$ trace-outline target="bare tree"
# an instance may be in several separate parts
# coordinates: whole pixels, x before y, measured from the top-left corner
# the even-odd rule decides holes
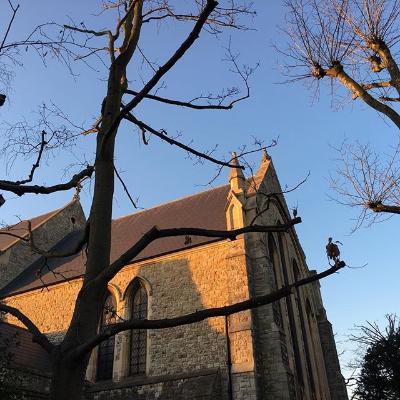
[[[311,0],[289,0],[285,2],[288,10],[286,33],[289,39],[288,49],[279,49],[287,57],[286,72],[293,80],[310,78],[318,81],[326,77],[347,89],[354,100],[359,98],[372,108],[390,119],[400,129],[400,116],[394,107],[399,98],[395,95],[389,96],[390,92],[400,93],[400,72],[395,58],[400,31],[399,22],[400,2],[380,0],[325,0],[321,1]],[[392,102],[394,106],[388,106]]]
[[[357,209],[361,209],[355,228],[361,226],[364,222],[371,223],[394,214],[400,214],[400,172],[399,153],[400,149],[399,144],[390,155],[386,155],[384,159],[376,153],[370,145],[363,145],[359,143],[353,144],[344,143],[341,147],[336,149],[338,156],[338,166],[335,175],[330,178],[330,183],[332,188],[338,195],[333,199],[340,203]]]
[[[287,48],[278,48],[284,59],[284,68],[289,81],[308,79],[317,88],[323,80],[346,91],[353,101],[362,101],[400,128],[400,117],[398,106],[400,99],[400,71],[397,58],[400,35],[400,2],[385,0],[286,0],[287,24],[284,30],[288,39]],[[381,164],[377,156],[369,146],[362,145],[342,146],[339,151],[342,162],[337,175],[332,181],[332,186],[338,195],[338,201],[353,207],[361,207],[360,223],[372,212],[398,214],[398,148],[389,156],[388,165]]]
[[[180,148],[197,158],[211,162],[220,167],[244,168],[237,164],[236,156],[226,160],[220,160],[208,152],[198,150],[169,135],[165,130],[153,127],[149,122],[138,119],[138,108],[143,100],[155,101],[170,106],[183,107],[200,110],[225,110],[230,109],[249,96],[250,87],[248,81],[253,69],[239,67],[237,57],[228,51],[228,60],[243,83],[244,94],[237,89],[226,90],[219,94],[201,95],[189,100],[161,97],[156,91],[167,73],[184,58],[187,52],[194,49],[195,42],[204,34],[220,35],[227,29],[246,29],[243,18],[253,13],[249,5],[242,1],[224,1],[219,4],[213,0],[195,0],[188,2],[161,0],[119,0],[115,2],[107,2],[103,11],[116,15],[117,21],[113,30],[105,29],[97,30],[86,27],[84,23],[63,25],[63,31],[69,32],[65,48],[82,49],[82,53],[75,58],[79,60],[86,60],[93,56],[101,58],[108,68],[107,86],[100,114],[93,126],[80,130],[81,134],[96,134],[96,149],[94,162],[76,174],[66,183],[49,186],[31,185],[35,170],[39,167],[43,150],[48,144],[48,137],[51,133],[42,128],[34,153],[37,157],[27,179],[16,181],[0,180],[0,189],[22,195],[26,193],[46,194],[78,186],[84,178],[94,175],[94,190],[86,234],[75,250],[87,249],[86,272],[76,301],[71,323],[62,342],[57,345],[51,344],[30,319],[18,310],[5,304],[0,304],[0,311],[11,314],[22,322],[31,332],[36,340],[50,355],[52,363],[51,399],[81,399],[85,374],[91,350],[102,341],[119,332],[130,329],[162,329],[197,322],[210,317],[229,315],[233,313],[271,303],[292,293],[295,288],[323,278],[336,272],[346,264],[339,260],[327,270],[284,287],[270,294],[220,308],[208,309],[166,320],[129,320],[115,324],[98,333],[98,326],[108,282],[126,265],[155,240],[166,237],[191,235],[235,239],[238,235],[250,232],[285,232],[301,221],[299,217],[285,221],[281,225],[265,226],[254,224],[245,228],[228,231],[217,231],[188,227],[169,229],[160,229],[153,227],[116,260],[110,263],[112,207],[114,192],[114,181],[116,173],[114,147],[119,127],[123,121],[130,122],[144,143],[148,144],[145,134],[150,133],[166,143]],[[138,44],[143,24],[168,23],[172,22],[190,24],[190,31],[165,62],[155,67]],[[134,55],[141,56],[150,69],[151,77],[139,88],[130,88],[127,71]],[[32,236],[25,238],[35,248]],[[24,129],[16,131],[25,137]]]

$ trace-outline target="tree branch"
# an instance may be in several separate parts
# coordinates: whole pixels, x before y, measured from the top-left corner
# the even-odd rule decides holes
[[[377,213],[385,213],[396,214],[400,214],[400,206],[386,205],[379,202],[369,202],[367,205],[371,210]]]
[[[379,98],[381,101],[392,102],[400,102],[400,97],[394,98],[392,97],[382,96]]]
[[[3,180],[0,180],[0,190],[11,192],[19,196],[29,193],[38,194],[48,194],[56,192],[68,190],[75,187],[85,178],[91,177],[94,171],[94,166],[88,166],[80,172],[74,175],[68,182],[54,185],[52,186],[28,185],[20,185],[15,182]]]
[[[343,261],[339,261],[332,267],[318,274],[313,275],[283,287],[276,291],[265,295],[259,296],[240,302],[226,306],[206,309],[198,311],[182,316],[167,319],[151,320],[130,320],[118,323],[108,326],[101,332],[90,340],[74,349],[68,356],[72,359],[76,359],[81,357],[89,352],[100,343],[108,338],[117,334],[117,333],[132,329],[163,329],[196,323],[214,317],[228,316],[243,311],[269,304],[288,296],[292,294],[295,288],[311,283],[333,274],[346,265]]]
[[[382,81],[380,82],[373,82],[364,84],[360,84],[360,85],[363,89],[367,91],[370,90],[377,88],[384,88],[391,87],[392,85],[391,81]],[[353,94],[352,98],[354,101],[357,97],[358,99],[358,94],[354,93]]]
[[[131,15],[131,13],[136,5],[136,3],[139,1],[137,0],[133,1],[131,1],[129,6],[125,13],[124,17],[118,21],[115,31],[115,33],[113,36],[114,41],[116,41],[119,37],[121,28],[122,28],[126,21],[129,15]]]
[[[397,91],[400,96],[400,71],[398,66],[396,62],[393,58],[391,52],[382,39],[377,41],[367,42],[368,46],[374,51],[377,52],[382,59],[383,64],[387,69],[391,78],[391,84]]]
[[[170,99],[154,95],[148,94],[143,97],[145,98],[157,101],[163,103],[171,105],[179,106],[199,110],[214,110],[212,109],[221,110],[229,110],[233,108],[234,103],[232,102],[227,105],[211,104],[204,104],[202,105],[198,104],[194,104],[189,101],[182,101]],[[128,89],[124,92],[136,96],[140,93],[135,91]]]
[[[12,25],[14,21],[16,14],[17,13],[20,6],[19,4],[15,7],[13,6],[11,2],[9,2],[9,4],[12,10],[12,15],[8,25],[4,36],[2,41],[0,45],[0,52],[3,48],[9,33]]]
[[[77,32],[90,34],[94,36],[112,36],[112,32],[108,30],[102,31],[98,31],[81,28],[76,27],[64,24],[63,27],[67,29],[72,30]]]
[[[123,187],[123,188],[127,195],[131,203],[136,210],[139,207],[133,199],[126,185],[115,166],[114,164],[114,171],[118,179]]]
[[[19,310],[13,307],[4,304],[0,302],[0,312],[7,313],[5,314],[10,314],[19,320],[29,331],[33,336],[33,341],[39,344],[47,353],[51,354],[55,346],[51,343],[43,333],[41,333],[37,326],[25,315]]]
[[[17,239],[25,241],[27,241],[27,239],[26,238],[16,234],[12,233],[6,229],[9,229],[7,228],[3,228],[7,230],[2,230],[0,231],[0,235],[3,235],[10,236]]]
[[[36,169],[39,168],[41,159],[45,148],[47,144],[47,142],[45,138],[46,134],[46,133],[43,129],[41,133],[41,138],[39,150],[38,155],[36,159],[36,161],[32,166],[31,170],[27,179],[22,180],[13,182],[17,185],[20,185],[32,182]]]
[[[104,270],[95,278],[87,283],[83,290],[87,290],[90,286],[99,282],[109,282],[124,266],[129,264],[133,259],[151,243],[158,239],[167,237],[186,236],[198,236],[230,239],[235,240],[240,234],[255,232],[286,232],[296,224],[301,223],[301,218],[297,217],[285,224],[277,225],[265,225],[267,226],[254,225],[232,230],[213,230],[198,228],[181,228],[159,229],[155,226],[142,236],[138,241],[116,260],[108,268]]]
[[[27,221],[28,223],[28,230],[29,234],[28,237],[22,238],[20,239],[28,242],[33,251],[47,259],[50,258],[63,258],[72,256],[76,254],[82,250],[84,246],[88,243],[90,231],[90,221],[88,220],[85,226],[85,229],[83,234],[79,241],[77,242],[71,250],[60,253],[49,251],[45,251],[39,248],[36,244],[34,240],[34,236],[33,234],[31,221]]]
[[[196,156],[207,160],[219,165],[233,168],[237,168],[244,169],[244,166],[238,166],[234,165],[229,162],[225,162],[217,159],[203,152],[201,152],[170,137],[166,134],[164,130],[158,131],[148,125],[142,121],[138,120],[132,113],[128,113],[124,118],[129,121],[138,126],[142,131],[147,131],[153,134],[164,141],[170,144],[170,145],[174,145]]]
[[[251,221],[249,225],[253,225],[259,216],[260,216],[264,213],[269,210],[270,204],[270,200],[273,198],[279,201],[278,196],[283,196],[281,195],[286,194],[294,191],[306,182],[310,175],[310,171],[309,171],[306,177],[298,183],[293,187],[289,189],[284,190],[280,192],[266,193],[262,191],[258,190],[258,194],[259,194],[267,198],[267,206],[258,211]],[[297,213],[297,208],[296,211]]]
[[[356,96],[361,98],[364,102],[377,111],[387,116],[400,130],[400,115],[393,109],[385,104],[383,104],[377,100],[372,96],[358,83],[354,80],[346,73],[341,65],[337,64],[330,68],[326,71],[326,75],[337,79],[346,87]]]
[[[193,44],[198,37],[208,17],[217,5],[218,3],[213,0],[208,0],[206,5],[200,14],[198,20],[186,39],[166,63],[162,65],[148,82],[144,86],[140,92],[128,104],[122,108],[120,112],[111,125],[108,131],[104,136],[101,146],[102,151],[104,150],[106,143],[112,132],[114,132],[123,118],[139,104],[150,92],[158,83],[163,76],[180,60]]]
[[[35,242],[34,237],[31,221],[27,221],[28,227],[28,232],[24,235],[19,235],[11,232],[14,227],[9,227],[4,230],[0,230],[0,235],[4,235],[13,237],[27,243],[31,248],[34,252],[46,258],[61,258],[73,256],[83,249],[83,248],[88,241],[90,230],[90,224],[89,219],[86,224],[84,232],[82,236],[72,249],[68,251],[60,253],[42,250]]]

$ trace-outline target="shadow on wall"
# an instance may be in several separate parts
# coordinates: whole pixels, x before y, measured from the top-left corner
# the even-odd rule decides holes
[[[99,376],[99,348],[94,350],[89,363],[87,374],[87,393],[89,398],[108,399],[112,396],[116,399],[185,399],[190,398],[195,400],[218,399],[224,400],[229,398],[229,388],[240,390],[247,384],[242,374],[253,370],[251,338],[249,328],[249,313],[241,313],[230,318],[229,329],[230,348],[234,367],[240,366],[241,371],[235,371],[233,385],[230,381],[225,317],[213,318],[194,324],[168,329],[147,331],[142,335],[129,331],[117,335],[103,353],[108,358],[111,369],[110,373]],[[221,241],[181,251],[150,260],[137,262],[121,270],[110,284],[109,289],[114,299],[118,315],[125,319],[138,316],[145,297],[146,303],[145,311],[148,319],[163,319],[188,314],[205,308],[222,306],[248,297],[245,259],[241,252],[242,244],[238,241],[232,242]],[[29,298],[29,303],[41,304],[52,300],[52,312],[39,313],[34,319],[41,329],[52,326],[56,331],[46,332],[54,341],[59,341],[72,313],[73,303],[80,286],[78,281],[72,281],[67,285],[53,285],[50,291],[33,293]],[[25,300],[23,295],[14,305],[24,310]],[[145,292],[138,296],[138,288],[142,288]],[[237,254],[232,256],[232,248]],[[19,351],[24,352],[23,345]]]
[[[225,328],[225,318],[219,317],[189,325],[159,330],[149,330],[138,344],[138,330],[119,334],[115,339],[113,365],[113,380],[96,380],[101,362],[97,349],[93,354],[88,373],[91,380],[96,381],[88,389],[91,398],[101,400],[110,398],[123,400],[128,399],[192,399],[196,400],[217,399],[229,399],[229,389],[227,339]],[[138,295],[141,286],[147,293],[147,319],[163,319],[188,314],[204,308],[226,305],[228,300],[226,261],[221,246],[213,245],[209,249],[203,251],[191,250],[186,258],[171,258],[165,261],[145,263],[128,267],[117,275],[110,284],[110,292],[115,297],[118,314],[125,319],[138,316],[138,309],[143,309],[143,295]],[[137,357],[143,356],[145,351],[145,368],[132,369]]]

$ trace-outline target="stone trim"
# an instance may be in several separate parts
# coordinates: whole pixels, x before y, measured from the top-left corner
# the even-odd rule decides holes
[[[231,372],[232,374],[236,374],[246,372],[254,372],[254,361],[249,361],[251,362],[247,362],[232,364],[231,367]]]

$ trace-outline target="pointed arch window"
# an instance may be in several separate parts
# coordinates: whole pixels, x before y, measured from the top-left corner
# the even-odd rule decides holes
[[[268,234],[268,248],[270,259],[272,263],[273,267],[273,290],[278,290],[280,287],[278,280],[279,268],[279,258],[277,249],[274,238],[273,238],[272,234]],[[283,326],[282,315],[280,307],[280,302],[279,300],[272,303],[273,314],[274,320],[277,326],[282,330]]]
[[[315,364],[317,359],[316,354],[314,337],[313,328],[313,322],[314,316],[309,298],[306,298],[305,306],[306,312],[307,323],[309,332],[310,348],[311,346],[310,351],[313,359]],[[312,385],[312,390],[315,391],[316,389],[316,383],[313,375],[313,371],[311,368],[310,373],[311,377],[312,375],[311,387]],[[315,372],[317,372],[316,369]]]
[[[301,335],[304,346],[305,355],[307,367],[307,372],[310,385],[312,391],[315,392],[315,385],[312,373],[312,367],[310,354],[309,343],[308,345],[306,326],[305,319],[303,311],[303,302],[300,288],[296,286],[296,295],[295,299],[298,313],[300,321]],[[301,276],[299,268],[296,260],[293,260],[293,275],[296,282],[300,280]]]
[[[113,372],[114,352],[114,348],[115,340],[113,335],[106,340],[100,343],[98,347],[97,362],[97,375],[96,377],[98,381],[103,380],[107,380],[112,379]],[[101,320],[101,329],[105,327],[116,323],[116,301],[114,297],[111,293],[108,293],[107,297],[104,304],[103,312]]]
[[[287,310],[289,323],[289,327],[293,350],[294,359],[297,378],[299,384],[303,385],[303,376],[301,360],[299,341],[294,311],[294,306],[292,296],[287,296],[285,300],[287,306]],[[287,265],[286,264],[285,250],[284,239],[284,234],[280,233],[278,236],[278,241],[281,264],[283,276],[283,282],[285,286],[289,286],[290,282]],[[279,221],[278,224],[282,224]]]
[[[132,329],[130,336],[130,346],[129,369],[130,375],[138,375],[146,373],[147,343],[147,330],[137,329]],[[138,278],[133,283],[131,291],[131,318],[137,320],[143,320],[147,318],[148,310],[148,295],[146,289],[143,284]]]

